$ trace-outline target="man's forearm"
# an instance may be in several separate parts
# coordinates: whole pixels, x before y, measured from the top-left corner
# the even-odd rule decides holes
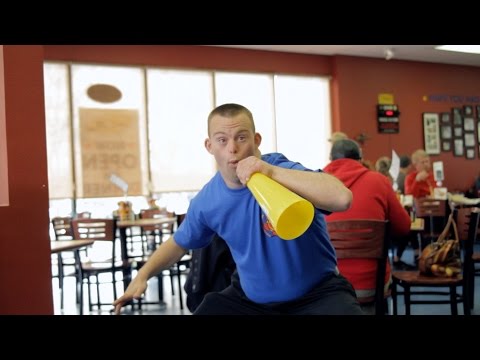
[[[345,211],[350,207],[352,199],[352,193],[342,182],[332,175],[322,172],[315,172],[287,169],[274,166],[271,175],[272,179],[278,182],[311,202],[317,208],[329,211]]]
[[[169,268],[182,258],[182,256],[188,251],[177,245],[172,236],[165,242],[161,244],[159,248],[153,253],[149,259],[139,271],[137,276],[140,276],[147,280],[152,277],[164,270]]]

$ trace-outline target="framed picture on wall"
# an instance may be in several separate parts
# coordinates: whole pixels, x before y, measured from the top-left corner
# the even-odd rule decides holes
[[[441,123],[444,124],[450,124],[450,113],[446,112],[442,112],[444,113],[441,113]]]
[[[451,142],[448,140],[443,140],[442,143],[442,151],[451,151]]]
[[[454,137],[463,137],[463,128],[461,127],[454,127]]]
[[[425,152],[428,154],[440,154],[440,138],[439,117],[438,113],[423,113],[423,125],[425,148]]]
[[[453,118],[453,125],[456,126],[461,126],[462,124],[462,118],[461,109],[459,108],[452,108]]]
[[[480,121],[478,122],[477,123],[477,132],[478,142],[480,145]]]
[[[476,108],[476,117],[479,118],[480,118],[480,105],[478,105],[474,108]]]
[[[463,139],[455,139],[454,141],[454,145],[453,152],[454,156],[463,156],[464,154],[464,143]]]
[[[451,139],[452,137],[452,129],[450,125],[442,125],[441,128],[441,137],[443,140],[447,139]]]
[[[474,131],[475,129],[475,123],[473,118],[464,118],[464,130],[467,131]]]
[[[464,139],[465,141],[465,146],[468,147],[472,147],[476,145],[475,143],[475,139],[474,134],[473,132],[469,133],[465,133]]]
[[[469,159],[475,159],[475,148],[466,148],[466,158]]]
[[[473,107],[470,105],[464,105],[463,108],[463,112],[465,116],[466,117],[473,116]]]

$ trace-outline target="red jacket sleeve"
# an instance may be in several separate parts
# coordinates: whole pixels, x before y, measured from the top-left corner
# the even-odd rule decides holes
[[[430,187],[434,188],[436,185],[432,172],[429,172],[428,177],[425,181],[416,181],[416,177],[418,173],[417,171],[413,171],[406,176],[405,183],[405,194],[409,195],[413,195],[414,198],[419,198],[424,197],[430,195]]]
[[[410,216],[401,204],[392,188],[390,187],[387,193],[387,203],[388,209],[387,218],[390,222],[391,234],[397,236],[401,236],[406,235],[410,232],[411,221]]]

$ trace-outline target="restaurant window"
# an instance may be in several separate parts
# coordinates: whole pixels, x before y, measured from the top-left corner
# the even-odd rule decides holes
[[[72,65],[71,69],[74,159],[75,171],[76,197],[84,198],[112,197],[126,195],[138,196],[146,194],[148,177],[144,78],[142,69],[133,67],[86,65]],[[112,181],[112,174],[128,184],[128,188],[122,189],[118,182]]]
[[[331,130],[329,84],[328,78],[304,76],[275,75],[276,130],[277,151],[284,153],[290,158],[301,163],[308,168],[317,169],[325,167],[329,161],[330,144],[328,140]]]
[[[101,185],[91,185],[91,181],[101,177],[104,188],[108,189],[113,162],[120,162],[113,151],[118,148],[128,155],[124,147],[134,148],[141,182],[137,186],[129,188],[128,195],[136,211],[146,207],[145,197],[152,194],[158,198],[157,203],[172,210],[185,209],[189,201],[216,171],[214,158],[204,149],[204,141],[207,136],[207,116],[214,107],[227,102],[235,102],[247,106],[253,113],[257,130],[263,136],[260,150],[264,153],[278,151],[312,169],[322,168],[328,163],[330,120],[329,78],[314,76],[297,76],[274,74],[222,72],[189,70],[54,63],[49,62],[44,64],[49,184],[51,204],[57,199],[76,199],[77,211],[91,211],[94,206],[99,212],[93,211],[92,216],[109,216],[114,209],[117,201],[123,197],[124,193],[103,194]],[[95,128],[105,132],[89,142],[82,138],[82,133]],[[111,136],[120,124],[131,124],[135,123],[126,134]],[[111,151],[96,157],[91,146]],[[86,175],[86,164],[97,171]],[[128,167],[132,165],[130,156],[122,164]],[[58,204],[64,209],[67,203],[59,200]],[[50,212],[64,216],[57,209]]]
[[[147,69],[148,98],[149,140],[151,183],[154,192],[198,191],[214,174],[215,168],[214,158],[205,150],[204,141],[207,136],[207,116],[213,107],[212,72],[151,69]]]

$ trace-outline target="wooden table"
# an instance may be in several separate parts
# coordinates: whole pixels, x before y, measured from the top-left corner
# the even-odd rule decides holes
[[[160,218],[151,218],[132,220],[125,220],[117,221],[117,227],[120,228],[124,228],[136,226],[142,227],[143,226],[151,226],[171,223],[175,223],[177,218],[173,217],[162,217]]]
[[[65,240],[51,241],[51,252],[52,254],[61,252],[66,251],[73,251],[93,244],[95,240],[86,239],[84,240]]]
[[[411,222],[411,225],[410,230],[413,231],[423,231],[424,229],[424,219],[422,218],[416,218],[415,221]]]

